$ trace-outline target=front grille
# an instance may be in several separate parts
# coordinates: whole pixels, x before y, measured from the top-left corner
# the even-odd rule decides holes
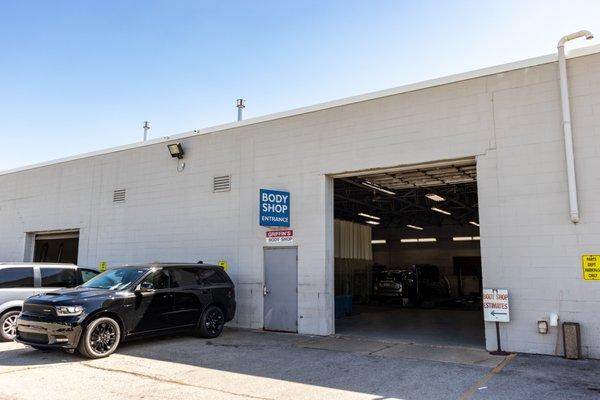
[[[44,334],[25,332],[19,332],[19,338],[27,342],[42,344],[48,344],[48,336]]]
[[[26,315],[37,316],[56,316],[56,312],[54,307],[46,305],[32,304],[25,303],[22,309],[22,313]]]

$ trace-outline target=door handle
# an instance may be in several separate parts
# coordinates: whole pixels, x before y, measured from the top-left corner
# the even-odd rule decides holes
[[[263,295],[265,296],[271,292],[268,290],[266,285],[263,285]]]

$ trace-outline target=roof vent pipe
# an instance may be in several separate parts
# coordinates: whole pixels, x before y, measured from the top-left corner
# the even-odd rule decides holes
[[[236,106],[238,110],[238,119],[236,120],[241,121],[243,118],[243,110],[245,107],[245,100],[243,99],[237,99]]]
[[[558,43],[558,57],[559,75],[563,125],[567,174],[568,189],[569,193],[570,217],[572,222],[575,223],[579,222],[579,214],[577,192],[574,159],[573,142],[571,122],[571,116],[569,100],[569,94],[564,46],[566,42],[580,37],[584,37],[588,40],[593,39],[593,34],[589,31],[584,30],[562,37]]]
[[[144,132],[143,141],[146,141],[147,139],[147,135],[149,128],[150,130],[150,125],[149,121],[145,121],[143,122],[143,126]]]

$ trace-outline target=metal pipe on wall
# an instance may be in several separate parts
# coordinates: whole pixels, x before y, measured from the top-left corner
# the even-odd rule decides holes
[[[589,31],[584,30],[567,35],[560,39],[558,43],[558,57],[559,75],[564,137],[568,188],[569,194],[570,216],[572,222],[575,223],[579,222],[579,213],[574,159],[573,142],[571,122],[571,116],[569,100],[569,94],[564,46],[566,42],[580,37],[584,37],[588,40],[593,39],[593,34]]]

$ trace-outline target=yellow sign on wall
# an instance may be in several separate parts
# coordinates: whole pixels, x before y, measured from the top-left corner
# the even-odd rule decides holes
[[[582,255],[582,264],[583,274],[584,280],[600,280],[600,255]]]
[[[219,260],[218,263],[218,265],[224,269],[226,272],[228,269],[228,262],[225,260]]]
[[[102,272],[106,271],[107,267],[107,262],[105,261],[100,261],[99,266],[99,271]]]

